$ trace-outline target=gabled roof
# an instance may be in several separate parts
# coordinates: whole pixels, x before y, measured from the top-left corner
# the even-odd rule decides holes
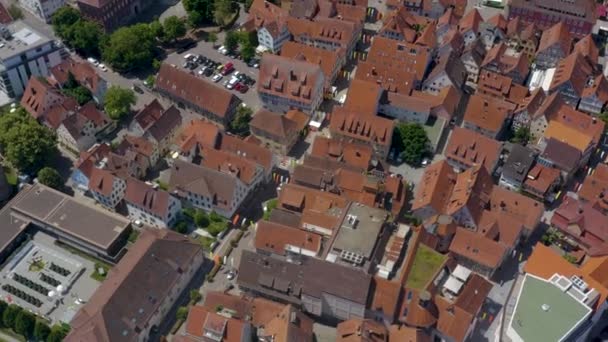
[[[502,261],[507,251],[507,247],[500,243],[465,228],[458,228],[449,248],[450,252],[454,253],[460,256],[475,262],[491,269],[496,269]]]
[[[586,132],[582,132],[564,123],[557,121],[550,121],[548,126],[545,131],[544,139],[549,139],[553,138],[565,143],[575,148],[583,153],[589,149],[593,141],[593,137],[589,136]]]
[[[284,256],[289,251],[297,253],[300,248],[307,251],[311,251],[317,254],[321,251],[321,236],[307,231],[282,225],[277,223],[262,220],[258,222],[254,244],[256,249]]]
[[[320,82],[324,85],[325,79],[321,68],[318,64],[270,54],[263,54],[260,64],[259,81],[257,87],[258,92],[280,97],[303,103],[309,103],[315,100],[316,95],[312,92],[318,90],[317,84]]]
[[[361,140],[381,145],[390,145],[395,124],[394,121],[374,115],[367,114],[361,115],[344,109],[340,107],[335,107],[331,117],[330,126],[330,130],[337,133],[357,140]]]
[[[482,22],[483,24],[483,19],[478,10],[474,9],[470,11],[462,17],[459,23],[459,29],[461,33],[463,33],[470,30],[474,32],[475,34],[479,33],[480,29],[479,27]]]
[[[247,22],[243,25],[247,26],[251,25],[254,29],[266,28],[275,40],[285,28],[287,24],[288,13],[280,7],[266,0],[255,0],[251,5]]]
[[[550,91],[555,91],[561,86],[569,82],[576,95],[581,96],[590,76],[595,74],[594,66],[590,64],[588,59],[578,52],[576,51],[558,62],[550,87]]]
[[[165,109],[159,101],[156,98],[146,105],[134,116],[134,121],[138,123],[141,128],[145,131],[157,121],[161,116]]]
[[[563,54],[565,55],[569,53],[573,43],[573,39],[567,26],[563,22],[559,22],[547,30],[543,31],[537,52],[538,53],[542,52],[551,47],[558,44]]]
[[[342,322],[337,325],[336,334],[337,332],[336,342],[384,342],[388,341],[388,330],[382,322],[375,321],[371,319],[351,319]]]
[[[508,20],[501,14],[503,13],[498,13],[491,17],[487,20],[485,22],[493,27],[499,28],[500,29],[506,33],[507,28],[508,24]]]
[[[219,142],[219,138],[221,135],[220,130],[217,126],[206,120],[192,120],[183,128],[180,134],[176,137],[175,142],[183,152],[188,151],[196,145],[207,147],[216,148]]]
[[[578,193],[579,198],[584,201],[594,204],[595,203],[605,211],[608,209],[608,165],[601,163],[599,163],[592,174],[586,177]]]
[[[111,194],[114,186],[114,181],[117,177],[111,172],[107,170],[98,168],[93,168],[89,177],[89,189],[102,195],[107,197]]]
[[[69,79],[69,74],[71,73],[76,81],[82,86],[90,90],[94,94],[100,90],[101,85],[106,82],[97,72],[95,68],[90,63],[84,62],[77,62],[70,58],[66,58],[61,63],[50,69],[50,74],[60,85],[64,85]]]
[[[282,139],[287,139],[300,133],[306,126],[308,124],[309,116],[303,112],[292,110],[285,115],[278,113],[271,112],[262,108],[255,114],[250,122],[250,127],[266,132],[272,136]]]
[[[573,52],[577,52],[584,56],[588,58],[588,60],[595,64],[599,63],[598,62],[599,50],[593,39],[592,35],[589,34],[574,44]]]
[[[37,119],[43,116],[45,112],[51,105],[59,102],[64,96],[56,89],[51,86],[47,81],[42,78],[32,76],[29,81],[25,89],[20,103],[23,108],[35,118]]]
[[[422,27],[430,26],[430,20],[425,17],[415,15],[408,11],[405,6],[400,6],[399,8],[391,12],[384,18],[382,26],[378,34],[386,37],[385,33],[392,33],[401,35],[406,42],[413,43],[417,41],[418,37],[418,30]]]
[[[174,106],[170,106],[167,110],[163,112],[161,116],[148,128],[146,133],[153,137],[158,143],[172,134],[171,133],[175,131],[182,126],[182,117],[180,111]]]
[[[464,116],[464,122],[495,133],[499,132],[511,114],[514,107],[505,101],[475,94],[470,97]]]
[[[469,166],[476,165],[483,165],[490,172],[492,172],[500,155],[502,143],[478,133],[468,129],[455,126],[449,139],[445,153],[446,157],[457,160],[459,162]]]
[[[340,49],[330,50],[291,41],[287,41],[282,45],[280,54],[285,57],[308,62],[314,64],[318,64],[321,68],[327,81],[329,81],[340,60],[345,58],[345,49],[341,48]]]
[[[244,183],[250,185],[258,174],[258,171],[256,163],[240,156],[226,151],[210,149],[206,149],[200,163],[201,166],[234,176],[239,179]]]
[[[156,189],[146,183],[133,178],[128,178],[126,184],[126,189],[124,199],[126,202],[138,207],[143,208],[147,211],[164,218],[166,217],[169,211],[170,199],[171,196],[168,192],[161,189]]]
[[[196,257],[201,257],[202,250],[199,245],[181,235],[168,230],[151,230],[145,229],[123,258],[108,274],[106,279],[89,300],[78,312],[70,323],[71,331],[64,340],[68,342],[95,341],[134,341],[139,337],[136,332],[144,330],[165,298],[174,290],[175,283],[193,266]]]
[[[201,78],[164,63],[160,69],[155,84],[155,89],[160,90],[209,112],[220,118],[226,118],[230,110],[240,101],[237,97],[226,90],[216,86]]]

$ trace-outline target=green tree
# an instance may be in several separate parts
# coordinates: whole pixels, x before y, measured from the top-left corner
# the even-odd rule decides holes
[[[162,62],[160,60],[156,59],[155,58],[152,62],[152,66],[154,70],[158,71],[160,68],[162,64]]]
[[[182,219],[175,224],[174,229],[177,232],[181,234],[183,234],[187,233],[188,229],[188,223]]]
[[[214,46],[218,39],[217,34],[214,32],[210,32],[207,37],[207,40],[213,44]]]
[[[188,21],[190,26],[196,27],[204,23],[208,23],[212,21],[213,17],[214,7],[214,0],[183,0],[182,2],[184,7],[188,14]]]
[[[70,88],[64,88],[63,91],[65,94],[75,99],[78,103],[81,106],[89,102],[93,99],[92,94],[88,89],[82,86],[76,86],[78,87]]]
[[[255,47],[249,44],[245,44],[247,45],[242,46],[241,51],[240,51],[244,61],[247,62],[248,62],[253,58],[255,57]]]
[[[230,20],[234,13],[234,8],[233,4],[231,0],[215,0],[214,7],[214,20],[216,24],[220,26],[224,26],[229,23]]]
[[[608,130],[608,112],[603,112],[597,116],[597,117],[605,123],[605,131]]]
[[[397,141],[397,150],[401,152],[401,156],[406,163],[412,165],[419,165],[424,157],[429,151],[430,142],[424,129],[419,123],[401,123],[397,128],[395,132],[397,136],[396,143]]]
[[[94,55],[95,56],[99,56],[100,52],[99,48],[104,35],[102,28],[98,23],[91,21],[81,19],[69,27],[68,29],[66,38],[70,46],[74,47],[78,52],[86,56]]]
[[[186,319],[188,315],[188,308],[184,306],[180,306],[177,310],[176,314],[176,318],[179,320],[186,320]]]
[[[35,340],[40,341],[45,341],[49,335],[51,331],[50,327],[45,323],[42,321],[38,320],[35,324],[34,329],[33,336]]]
[[[159,20],[155,20],[149,24],[149,27],[151,32],[154,37],[160,40],[164,39],[164,33],[163,26],[160,22]]]
[[[225,219],[214,211],[212,211],[209,215],[209,219],[213,222],[224,222],[225,220]]]
[[[148,24],[138,24],[127,27],[122,27],[113,33],[102,47],[102,58],[115,69],[119,71],[124,71],[136,69],[143,69],[150,66],[154,58],[155,40],[154,34]]]
[[[46,342],[62,342],[63,340],[67,335],[69,331],[69,326],[66,326],[56,325],[52,327],[50,332],[47,338]]]
[[[225,36],[224,41],[224,45],[226,49],[230,52],[234,52],[237,50],[239,42],[239,38],[240,38],[237,32],[232,31],[228,31]]]
[[[130,113],[132,104],[133,106],[136,102],[136,98],[134,93],[132,90],[123,88],[116,86],[112,86],[106,91],[105,98],[104,109],[113,120],[119,120],[126,115]]]
[[[23,13],[20,7],[18,6],[14,3],[12,3],[7,9],[9,13],[13,19],[14,20],[22,19],[23,17]]]
[[[249,135],[249,124],[252,118],[253,112],[251,108],[240,105],[236,112],[235,118],[230,122],[229,127],[232,132],[236,134],[243,135]]]
[[[51,160],[56,154],[56,138],[53,132],[41,125],[24,110],[20,109],[12,113],[6,113],[0,116],[0,147],[4,156],[13,166],[22,171],[30,174],[34,174]]]
[[[523,126],[516,129],[512,138],[511,137],[511,142],[521,144],[525,146],[532,138],[530,130],[528,127]]]
[[[64,181],[58,171],[53,168],[49,167],[44,167],[38,171],[37,177],[39,182],[44,185],[48,186],[55,189],[62,189]]]
[[[14,304],[12,304],[7,307],[3,313],[2,320],[5,327],[10,328],[14,328],[17,317],[22,310],[20,307]]]
[[[182,20],[176,16],[170,16],[164,20],[163,25],[164,39],[167,41],[173,41],[180,37],[184,36],[186,33],[186,26],[183,20]]]
[[[16,315],[14,331],[23,336],[27,337],[32,336],[36,320],[34,315],[26,311],[23,310]]]
[[[67,5],[57,10],[52,16],[51,23],[54,31],[60,38],[65,39],[67,38],[72,25],[81,19],[81,15],[78,10],[70,6]]]
[[[202,297],[201,293],[197,290],[199,289],[192,289],[189,294],[190,298],[190,302],[195,304],[196,303],[200,301]]]
[[[197,210],[195,214],[194,215],[194,220],[195,224],[199,227],[205,228],[209,226],[210,222],[209,218],[205,212],[201,210]]]
[[[8,304],[4,301],[0,301],[0,318],[4,317],[3,316],[3,312],[4,313],[8,306]],[[3,326],[3,323],[2,319],[0,319],[0,326]]]

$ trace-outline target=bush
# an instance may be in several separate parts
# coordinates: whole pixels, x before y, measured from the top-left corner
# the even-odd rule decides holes
[[[201,300],[202,296],[198,290],[194,289],[190,291],[190,300],[191,304],[195,304]]]
[[[215,212],[213,210],[209,215],[210,220],[214,222],[223,222],[225,219],[221,216]]]
[[[27,337],[32,336],[36,320],[34,315],[26,311],[20,311],[16,317],[14,329],[17,333]]]
[[[263,218],[264,220],[268,220],[270,217],[272,210],[276,208],[278,204],[278,200],[275,198],[276,199],[272,199],[266,202],[265,207],[266,210],[264,211]]]
[[[194,220],[195,224],[199,227],[204,228],[208,227],[210,223],[210,220],[206,213],[198,209],[194,215]]]
[[[38,320],[35,324],[33,335],[34,339],[38,341],[42,341],[46,340],[49,335],[51,331],[50,327],[45,323],[42,321]]]
[[[193,208],[183,208],[182,211],[182,215],[183,215],[193,220],[196,212],[197,211]]]
[[[177,232],[181,234],[186,234],[188,231],[188,224],[186,221],[180,220],[175,224],[174,229]]]
[[[227,224],[224,222],[215,222],[211,224],[206,229],[208,233],[215,237],[225,230],[227,229]]]
[[[17,317],[22,310],[20,307],[14,304],[11,304],[4,310],[2,318],[3,323],[5,327],[10,328],[14,328]]]
[[[188,315],[188,308],[184,306],[182,306],[178,308],[176,314],[176,318],[179,320],[186,320]]]

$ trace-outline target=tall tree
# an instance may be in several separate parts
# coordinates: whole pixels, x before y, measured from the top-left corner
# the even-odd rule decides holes
[[[234,13],[234,8],[233,4],[231,0],[215,0],[214,9],[214,20],[217,25],[221,26],[225,26],[229,21],[231,17]]]
[[[80,20],[70,26],[67,32],[67,39],[70,45],[76,49],[80,53],[86,56],[94,55],[99,57],[100,53],[99,47],[103,37],[104,33],[100,25],[96,22],[85,20]]]
[[[122,27],[113,33],[102,47],[102,56],[113,68],[120,71],[124,71],[141,68],[142,69],[150,66],[154,57],[155,38],[153,33],[148,24],[137,24],[127,27]]]
[[[136,99],[135,95],[132,90],[123,88],[116,86],[111,86],[107,91],[105,95],[105,99],[104,108],[108,115],[114,120],[119,120],[126,115],[130,113],[131,107],[136,103]]]
[[[225,35],[224,41],[224,45],[227,50],[231,52],[235,52],[237,50],[240,38],[237,32],[232,31],[228,31]]]
[[[49,335],[51,330],[49,326],[42,321],[36,321],[33,334],[34,339],[38,341],[45,341]]]
[[[30,174],[34,174],[51,160],[57,154],[55,134],[47,128],[41,125],[22,109],[11,113],[6,113],[0,116],[0,147],[6,159],[14,166],[20,170]]]
[[[422,161],[424,157],[429,151],[430,142],[424,129],[420,124],[414,123],[402,123],[397,128],[395,132],[398,137],[398,150],[401,149],[401,156],[406,163],[412,165],[419,165]]]
[[[234,119],[230,122],[229,127],[232,132],[239,135],[249,135],[249,124],[252,118],[253,111],[250,107],[245,107],[241,105],[238,108]]]
[[[80,20],[81,16],[78,10],[70,6],[66,5],[55,12],[52,16],[51,20],[52,26],[55,32],[60,38],[65,39],[69,30],[73,24]]]
[[[164,39],[167,41],[173,41],[180,37],[184,36],[186,33],[186,26],[183,20],[182,20],[176,16],[170,16],[164,20],[163,25]]]
[[[15,322],[14,330],[19,334],[26,337],[32,336],[34,328],[35,322],[35,316],[27,311],[22,310],[22,311],[18,313],[16,317]]]
[[[49,167],[44,167],[38,172],[37,177],[40,183],[55,189],[61,189],[64,183],[62,178],[58,171],[53,168]]]
[[[208,23],[213,20],[214,4],[214,0],[183,0],[182,2],[185,9],[188,13],[188,18],[189,24],[193,27],[199,26],[204,23]]]
[[[12,304],[7,307],[3,313],[2,320],[5,327],[10,328],[14,328],[17,317],[22,310],[20,307],[14,304]]]

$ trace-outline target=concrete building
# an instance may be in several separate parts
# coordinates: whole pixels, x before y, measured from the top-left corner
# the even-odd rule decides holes
[[[49,75],[50,69],[59,64],[67,53],[58,45],[56,41],[44,36],[30,27],[22,21],[16,21],[0,29],[0,91],[5,94],[9,98],[15,98],[20,97],[23,93],[29,80],[33,76],[38,76],[45,77]]]
[[[520,18],[525,23],[537,25],[541,30],[545,30],[557,23],[561,22],[565,23],[574,37],[581,38],[591,32],[596,21],[597,17],[596,1],[590,0],[582,0],[574,1],[560,0],[556,1],[544,0],[510,0],[508,8],[508,19]]]
[[[50,22],[51,17],[57,10],[65,5],[65,0],[18,0],[21,7],[31,13],[45,22]]]

